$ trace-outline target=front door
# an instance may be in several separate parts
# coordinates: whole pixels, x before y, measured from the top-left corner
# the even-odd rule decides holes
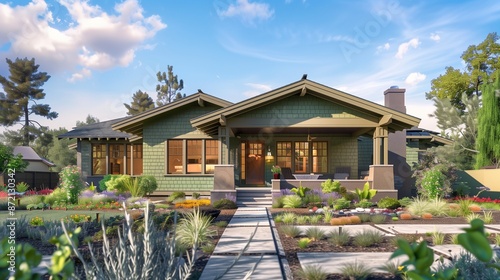
[[[264,156],[264,147],[263,143],[255,142],[248,142],[246,157],[246,184],[251,185],[263,185],[265,181],[264,174],[265,159]]]

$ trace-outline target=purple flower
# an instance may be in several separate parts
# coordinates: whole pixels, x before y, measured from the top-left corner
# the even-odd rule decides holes
[[[235,196],[231,194],[225,194],[225,198],[234,202],[236,202],[236,196]]]
[[[80,197],[85,198],[92,198],[94,196],[94,192],[89,190],[87,190],[83,191],[80,195]]]
[[[104,190],[106,191],[102,191],[100,194],[108,198],[115,199],[118,197],[116,195],[115,192],[111,191],[108,191]]]
[[[292,193],[290,189],[283,189],[280,191],[281,195],[285,196],[286,195],[294,195],[293,191]]]

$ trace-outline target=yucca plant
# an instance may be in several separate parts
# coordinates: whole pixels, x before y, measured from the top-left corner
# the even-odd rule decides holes
[[[285,236],[289,237],[294,238],[300,235],[302,232],[300,228],[296,226],[291,225],[288,225],[280,227],[280,229]]]
[[[432,241],[433,244],[436,245],[443,245],[444,243],[445,238],[445,234],[441,232],[437,231],[435,231],[431,233]]]
[[[283,214],[282,215],[282,219],[283,223],[289,225],[295,223],[295,222],[297,215],[295,213],[291,212],[287,212]]]
[[[317,241],[322,240],[325,236],[326,235],[325,231],[320,228],[316,227],[310,227],[305,231],[305,235],[311,239],[313,241]]]
[[[307,224],[309,222],[309,218],[310,217],[306,216],[300,215],[302,216],[297,216],[295,220],[297,224],[302,225]]]
[[[199,209],[200,208],[196,208],[192,211],[184,214],[184,218],[181,219],[178,225],[177,231],[176,233],[180,242],[186,245],[193,246],[197,242],[198,247],[202,244],[208,241],[216,232],[210,229],[211,222],[212,218],[208,216],[204,216]]]
[[[372,269],[371,269],[363,264],[356,261],[352,263],[347,263],[343,265],[340,269],[342,274],[350,279],[354,279],[361,280],[365,279],[372,273]]]
[[[301,278],[309,280],[324,280],[327,278],[327,274],[320,266],[314,265],[307,265],[301,270],[300,270],[298,274]]]

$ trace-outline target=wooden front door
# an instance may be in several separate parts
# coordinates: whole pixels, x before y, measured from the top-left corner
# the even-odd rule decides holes
[[[265,164],[264,151],[264,147],[263,143],[255,142],[248,142],[246,157],[246,184],[251,185],[262,185],[265,183],[264,172]]]

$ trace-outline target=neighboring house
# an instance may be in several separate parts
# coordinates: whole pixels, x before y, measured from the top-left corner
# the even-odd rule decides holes
[[[27,146],[15,146],[13,149],[13,154],[16,155],[21,154],[24,161],[28,162],[28,165],[24,171],[29,172],[50,172],[50,167],[54,167],[55,164],[39,156],[31,147]]]
[[[334,178],[340,174],[346,185],[359,187],[368,181],[374,188],[383,189],[394,195],[393,167],[390,163],[389,135],[418,126],[420,119],[399,111],[303,78],[298,81],[234,104],[205,93],[199,92],[168,104],[133,116],[78,128],[58,137],[77,138],[78,164],[85,175],[93,181],[98,181],[103,175],[112,173],[137,175],[146,174],[155,176],[159,186],[157,194],[168,194],[174,191],[212,193],[213,199],[235,191],[235,187],[255,186],[262,187],[272,185],[274,191],[290,185],[313,184],[321,179]],[[270,170],[273,165],[280,165],[287,180],[274,180]],[[388,89],[386,95],[400,95],[401,91]]]
[[[418,163],[421,157],[423,152],[430,148],[440,146],[449,145],[453,144],[453,140],[440,136],[438,132],[436,132],[420,128],[406,129],[406,161],[411,167],[414,163]]]

